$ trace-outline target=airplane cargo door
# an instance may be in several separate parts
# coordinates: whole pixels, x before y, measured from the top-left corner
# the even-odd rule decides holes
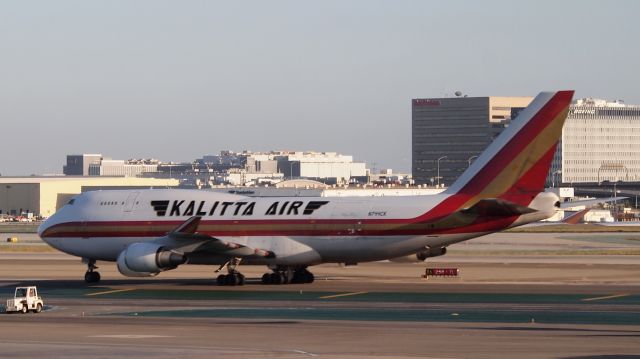
[[[137,192],[133,192],[129,193],[124,206],[124,213],[128,213],[132,212],[134,208],[137,203],[136,201],[138,196],[140,192],[136,191]]]
[[[339,234],[344,235],[359,235],[364,228],[362,220],[366,218],[370,205],[370,202],[362,199],[355,198],[350,198],[348,199],[339,199],[333,209],[332,214],[332,219],[337,220],[334,230]]]

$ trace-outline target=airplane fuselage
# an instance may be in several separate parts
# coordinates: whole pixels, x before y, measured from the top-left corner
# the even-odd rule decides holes
[[[434,225],[439,219],[438,213],[432,213],[435,205],[444,201],[449,196],[444,194],[421,196],[381,197],[247,197],[202,190],[156,190],[88,192],[78,196],[49,219],[40,230],[41,237],[53,247],[73,255],[100,260],[115,261],[120,253],[130,244],[155,240],[165,235],[193,216],[200,216],[202,220],[198,229],[198,233],[254,248],[259,248],[277,253],[276,258],[249,258],[246,263],[262,264],[311,265],[326,262],[362,262],[393,258],[415,253],[427,247],[435,248],[444,246],[508,227],[526,220],[519,216],[486,221],[470,226],[448,228]],[[205,250],[196,252],[188,258],[190,264],[222,264],[229,258],[206,253],[206,243],[193,242],[193,246],[202,245]],[[538,220],[548,215],[539,213],[526,221]]]

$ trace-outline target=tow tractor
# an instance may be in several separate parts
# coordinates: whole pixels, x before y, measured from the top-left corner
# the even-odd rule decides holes
[[[38,296],[37,289],[34,285],[27,287],[17,287],[15,290],[14,299],[7,299],[6,310],[7,313],[18,312],[25,314],[30,311],[37,313],[40,313],[43,309],[43,299]]]

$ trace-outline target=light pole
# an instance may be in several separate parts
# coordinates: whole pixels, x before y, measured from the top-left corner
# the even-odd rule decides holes
[[[478,155],[475,155],[468,158],[468,168],[470,167],[472,160],[478,157]]]
[[[613,192],[614,200],[614,214],[615,212],[614,222],[617,222],[618,220],[618,216],[617,197],[617,193],[618,195],[617,186],[617,181],[613,183],[614,194]]]
[[[443,158],[444,159],[448,157],[446,155],[437,159],[437,181],[438,189],[440,186],[440,162]]]
[[[552,188],[555,188],[555,182],[556,176],[557,174],[561,174],[562,172],[562,170],[557,170],[552,173]]]

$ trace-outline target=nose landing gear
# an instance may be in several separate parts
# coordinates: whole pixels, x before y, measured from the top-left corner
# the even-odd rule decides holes
[[[89,259],[83,258],[83,262],[86,263],[88,268],[84,278],[86,283],[98,283],[100,280],[100,273],[94,270],[99,268],[95,265],[96,261],[95,259]]]

